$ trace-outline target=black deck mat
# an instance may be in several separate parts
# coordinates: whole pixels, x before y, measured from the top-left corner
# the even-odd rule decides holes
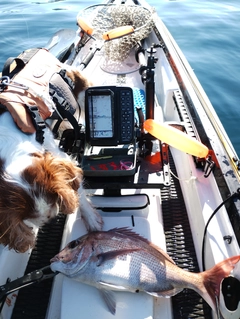
[[[66,216],[62,215],[59,215],[49,223],[45,225],[40,229],[38,233],[36,245],[32,252],[28,265],[26,269],[25,274],[41,268],[50,264],[50,260],[54,255],[58,253],[60,248],[63,230],[65,222]],[[47,309],[52,285],[52,279],[48,279],[39,283],[20,289],[14,310],[11,319],[44,319],[46,314]]]
[[[164,228],[166,239],[167,252],[179,267],[194,272],[199,272],[199,269],[194,246],[190,227],[187,213],[179,181],[173,176],[171,182],[171,187],[164,187],[161,191],[163,218]],[[172,298],[172,305],[174,317],[176,319],[188,319],[192,318],[197,319],[212,319],[211,309],[208,305],[195,291],[188,289],[184,289],[182,292]],[[170,164],[171,170],[176,177],[177,175],[176,169],[171,154],[170,155]]]

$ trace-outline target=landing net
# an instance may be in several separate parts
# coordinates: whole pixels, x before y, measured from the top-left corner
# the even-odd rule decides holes
[[[81,17],[90,23],[94,29],[92,36],[98,40],[102,40],[103,33],[118,27],[131,25],[134,29],[134,33],[123,36],[122,37],[105,42],[104,47],[107,58],[113,61],[121,61],[127,58],[131,49],[140,41],[148,36],[152,30],[154,24],[153,19],[153,11],[136,5],[131,6],[127,5],[102,4],[98,5],[94,5],[86,8],[79,13],[78,18]]]

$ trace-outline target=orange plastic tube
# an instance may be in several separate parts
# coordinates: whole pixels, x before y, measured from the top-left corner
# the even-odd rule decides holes
[[[163,142],[167,143],[167,144],[180,150],[187,153],[200,158],[204,158],[209,154],[209,149],[205,145],[193,138],[189,136],[185,133],[165,123],[161,124],[152,119],[147,119],[144,123],[144,129],[152,135]]]

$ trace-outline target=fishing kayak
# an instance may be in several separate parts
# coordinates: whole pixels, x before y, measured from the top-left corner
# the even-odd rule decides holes
[[[240,254],[240,216],[239,189],[240,173],[239,158],[211,103],[188,62],[156,11],[144,0],[114,0],[90,6],[77,13],[77,30],[59,30],[46,44],[46,48],[63,63],[79,70],[93,83],[85,92],[81,114],[78,118],[78,132],[70,126],[56,134],[56,141],[61,149],[76,159],[84,174],[84,185],[93,205],[104,219],[103,231],[118,228],[128,228],[159,247],[168,254],[178,267],[191,272],[202,272],[229,258]],[[219,297],[217,301],[217,311],[213,311],[201,296],[192,290],[186,289],[170,298],[159,298],[150,294],[121,291],[115,292],[117,308],[114,315],[109,312],[103,299],[95,287],[79,282],[61,274],[54,274],[49,268],[50,260],[70,242],[86,234],[87,230],[79,214],[61,215],[36,231],[36,247],[24,253],[18,253],[0,245],[0,302],[1,318],[59,318],[105,318],[127,319],[160,318],[170,319],[189,318],[240,318],[239,294],[240,280],[238,272],[234,272],[221,283]]]

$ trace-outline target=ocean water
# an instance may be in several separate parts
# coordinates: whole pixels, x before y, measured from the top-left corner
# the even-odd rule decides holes
[[[240,156],[240,0],[213,0],[209,1],[201,0],[148,0],[149,4],[154,7],[170,31],[191,65],[213,105],[237,152]],[[60,29],[65,28],[76,29],[76,16],[79,10],[87,6],[101,2],[96,1],[62,0],[41,0],[37,1],[27,0],[1,0],[0,9],[0,69],[8,57],[14,57],[27,48],[44,46],[52,35]]]

